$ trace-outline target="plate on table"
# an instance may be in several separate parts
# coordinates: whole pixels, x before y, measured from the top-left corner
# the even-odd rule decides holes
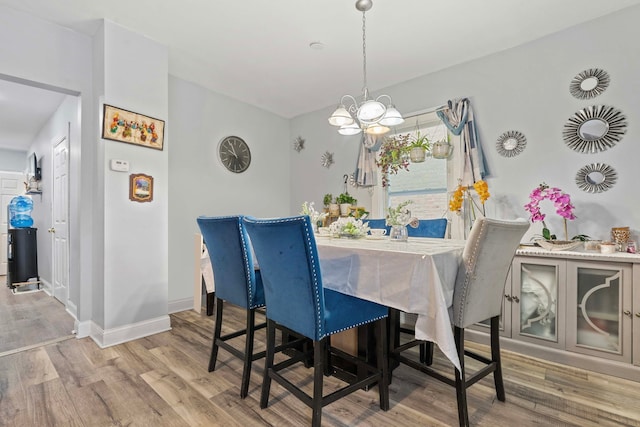
[[[369,240],[383,240],[387,238],[387,236],[385,235],[380,236],[372,235],[366,235],[365,238]]]

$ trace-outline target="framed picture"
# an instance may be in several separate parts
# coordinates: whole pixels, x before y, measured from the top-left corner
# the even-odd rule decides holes
[[[102,138],[132,144],[138,145],[159,150],[163,150],[164,136],[164,121],[119,108],[104,104],[103,117],[103,125]]]
[[[130,174],[129,198],[131,201],[142,202],[151,202],[153,199],[153,177],[145,174]]]

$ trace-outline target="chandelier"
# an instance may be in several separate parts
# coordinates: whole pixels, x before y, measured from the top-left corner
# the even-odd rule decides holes
[[[363,71],[362,103],[360,103],[351,95],[342,96],[340,103],[328,120],[331,125],[339,127],[338,132],[343,135],[355,135],[363,131],[368,134],[375,135],[383,135],[390,130],[389,126],[395,126],[403,123],[404,119],[393,104],[390,96],[383,94],[374,99],[370,98],[367,86],[366,53],[366,21],[365,12],[371,9],[373,0],[357,0],[355,6],[363,14],[362,21]]]

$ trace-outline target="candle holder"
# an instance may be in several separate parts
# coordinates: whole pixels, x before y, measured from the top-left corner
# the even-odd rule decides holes
[[[626,251],[627,247],[627,243],[630,237],[630,227],[615,227],[611,229],[611,235],[612,239],[616,244],[616,251]]]

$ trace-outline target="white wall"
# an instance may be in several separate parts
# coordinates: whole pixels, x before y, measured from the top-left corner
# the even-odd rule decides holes
[[[210,91],[170,75],[169,84],[169,107],[170,135],[173,142],[169,164],[169,301],[185,301],[190,308],[193,295],[193,235],[199,231],[195,219],[201,215],[244,214],[258,216],[278,216],[291,214],[289,207],[289,186],[291,180],[305,180],[305,176],[291,176],[288,168],[291,145],[288,140],[289,130],[288,121],[276,115]],[[219,161],[217,151],[219,141],[228,135],[235,135],[244,139],[250,147],[252,155],[251,165],[246,172],[239,174],[228,172]]]
[[[167,263],[168,233],[168,159],[170,148],[170,139],[165,131],[164,151],[102,139],[97,140],[102,163],[97,171],[104,176],[104,286],[102,290],[104,305],[104,319],[94,319],[107,333],[119,327],[161,319],[168,325],[167,309],[168,269]],[[104,26],[104,61],[104,92],[100,95],[105,103],[166,121],[168,116],[168,52],[166,47],[106,20]],[[148,204],[129,201],[129,177],[130,173],[143,173],[154,177],[154,198]],[[130,167],[129,173],[111,171],[106,164],[112,159],[128,160]],[[108,344],[119,339],[104,338],[104,343]],[[145,52],[134,56],[134,52]]]
[[[26,160],[28,153],[25,151],[16,150],[0,149],[0,171],[7,171],[24,172],[26,168]]]
[[[392,96],[398,108],[407,113],[438,106],[452,98],[470,97],[491,175],[488,182],[492,196],[487,205],[489,215],[501,217],[529,217],[523,207],[531,190],[542,182],[559,187],[571,195],[578,219],[569,223],[569,235],[584,233],[596,238],[608,238],[610,227],[631,225],[637,239],[640,225],[640,210],[635,199],[640,130],[636,123],[640,113],[640,101],[635,90],[637,77],[640,73],[640,57],[634,54],[631,46],[640,34],[637,23],[640,18],[640,7],[635,7],[561,32],[527,44],[409,81],[380,91]],[[357,140],[339,136],[326,120],[334,106],[292,119],[290,139],[300,134],[307,139],[307,149],[291,157],[292,176],[303,174],[309,179],[292,181],[291,199],[294,205],[303,200],[313,199],[318,205],[324,192],[335,192],[342,174],[353,172],[357,155]],[[627,133],[619,144],[605,152],[596,154],[580,154],[568,148],[561,137],[564,124],[575,111],[593,104],[611,105],[623,110],[629,124]],[[594,67],[604,68],[611,76],[611,86],[600,96],[590,101],[582,101],[572,97],[568,90],[570,79],[580,71]],[[579,190],[575,182],[575,175],[582,166],[602,161],[615,168],[618,174],[618,182],[611,190],[598,194],[589,194]],[[495,151],[495,142],[499,135],[508,130],[520,130],[527,138],[527,147],[522,154],[514,158],[503,158]],[[561,236],[561,222],[551,206],[542,204],[552,231]],[[320,154],[326,150],[335,152],[336,164],[328,171],[320,166]],[[357,197],[363,201],[362,190]]]

